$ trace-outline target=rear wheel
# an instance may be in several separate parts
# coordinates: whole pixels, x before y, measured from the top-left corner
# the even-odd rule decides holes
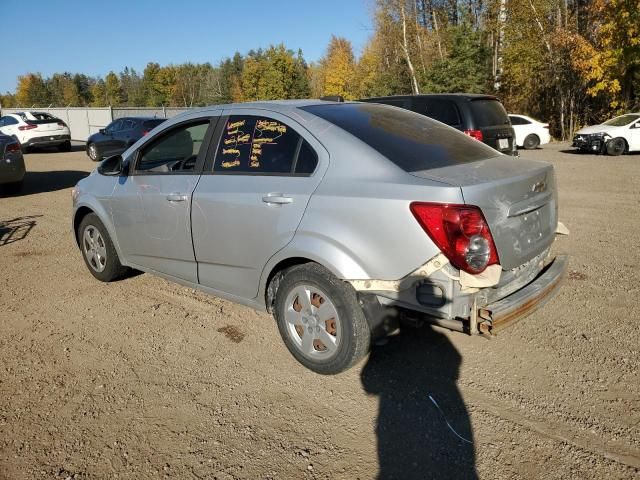
[[[70,152],[72,148],[71,143],[70,141],[66,141],[58,146],[58,150],[61,152]]]
[[[92,161],[96,162],[100,160],[100,158],[97,146],[93,143],[89,144],[89,145],[87,149],[87,153],[89,157]]]
[[[109,282],[121,277],[129,270],[121,264],[119,258],[107,231],[97,215],[92,213],[85,216],[81,222],[77,232],[81,250],[86,265],[94,277],[103,282]]]
[[[618,137],[610,140],[606,143],[606,150],[607,154],[612,156],[616,156],[620,155],[624,153],[626,149],[626,142],[622,137]]]
[[[534,134],[529,134],[524,140],[523,145],[524,149],[529,150],[534,149],[538,147],[540,143],[540,140],[538,136]]]
[[[290,268],[285,274],[277,290],[274,313],[280,333],[288,349],[299,362],[314,372],[322,374],[336,374],[348,369],[364,357],[369,351],[371,333],[363,311],[358,301],[356,293],[352,286],[338,279],[320,265],[311,263]]]

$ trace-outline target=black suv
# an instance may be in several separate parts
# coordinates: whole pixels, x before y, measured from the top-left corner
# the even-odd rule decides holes
[[[88,138],[86,146],[87,155],[94,161],[99,161],[103,158],[114,155],[120,154],[158,125],[165,121],[165,119],[148,117],[123,117],[115,120],[97,133],[93,134]]]
[[[425,95],[404,95],[361,99],[362,102],[371,102],[392,105],[407,109],[427,116],[455,128],[503,153],[517,155],[515,143],[515,134],[506,111],[498,98],[490,95],[474,94],[427,94]]]

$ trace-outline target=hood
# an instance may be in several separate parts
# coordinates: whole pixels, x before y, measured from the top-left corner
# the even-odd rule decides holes
[[[607,133],[615,131],[625,127],[619,127],[601,124],[585,127],[577,131],[576,134],[582,134]]]

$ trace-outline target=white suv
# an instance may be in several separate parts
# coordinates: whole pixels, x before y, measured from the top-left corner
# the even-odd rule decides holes
[[[70,130],[64,121],[45,112],[28,111],[8,114],[4,116],[0,117],[0,133],[15,137],[21,144],[23,151],[27,151],[31,147],[43,147],[56,146],[61,151],[71,151],[71,141]]]

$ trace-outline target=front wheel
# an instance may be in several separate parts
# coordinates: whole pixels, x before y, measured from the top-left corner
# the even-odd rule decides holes
[[[524,149],[529,150],[530,150],[534,149],[538,147],[540,143],[540,140],[538,136],[534,134],[529,134],[524,140],[523,145]]]
[[[85,216],[81,222],[77,232],[81,251],[86,265],[93,276],[99,280],[105,282],[110,282],[121,277],[129,270],[121,264],[119,258],[107,231],[103,224],[97,215],[92,213]]]
[[[337,278],[320,265],[311,263],[293,267],[286,272],[277,290],[274,313],[280,333],[288,349],[299,362],[314,372],[327,375],[340,373],[350,368],[369,352],[371,337],[370,329],[353,287]]]
[[[93,143],[89,144],[89,145],[87,149],[87,153],[89,157],[92,161],[96,162],[100,160],[100,158],[97,146]]]
[[[608,155],[614,156],[618,156],[624,153],[626,149],[626,143],[624,139],[619,137],[609,140],[606,144],[606,151]]]

